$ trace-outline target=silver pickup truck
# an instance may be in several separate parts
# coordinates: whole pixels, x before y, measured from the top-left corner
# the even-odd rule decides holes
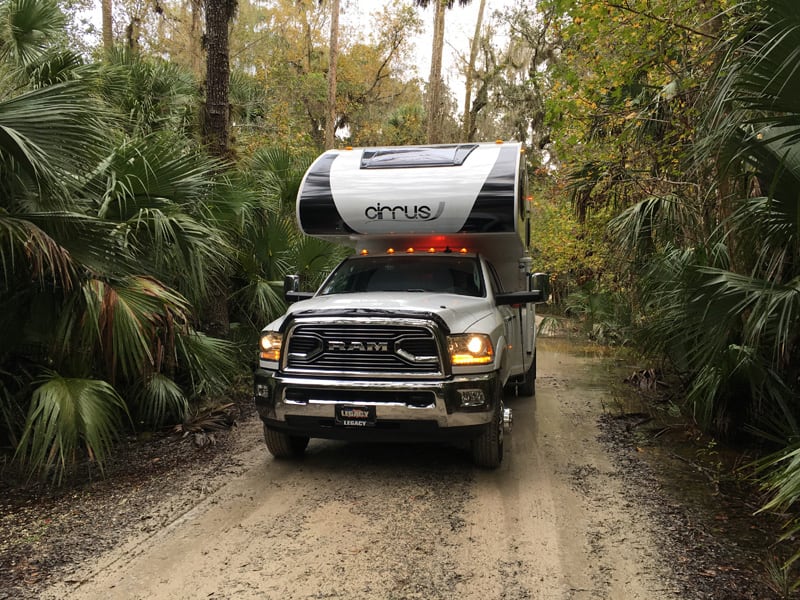
[[[259,363],[254,376],[255,402],[262,421],[267,448],[278,459],[301,455],[311,438],[399,442],[469,440],[475,464],[493,469],[503,460],[503,434],[510,430],[512,412],[503,405],[504,390],[512,389],[523,395],[533,395],[536,375],[535,303],[547,300],[547,276],[529,273],[530,260],[519,230],[526,223],[527,209],[519,173],[522,154],[517,144],[465,145],[379,149],[386,155],[399,152],[406,166],[364,166],[364,154],[379,154],[378,149],[328,151],[310,167],[298,196],[298,217],[305,232],[356,246],[356,254],[340,263],[316,292],[299,292],[297,276],[287,276],[285,294],[290,304],[287,313],[265,327],[260,338]],[[505,157],[505,184],[510,190],[500,187],[495,173],[492,195],[458,193],[459,169],[482,171],[483,184]],[[376,202],[374,192],[358,197],[365,187],[399,186],[398,180],[407,183],[405,191]],[[447,199],[429,199],[432,183],[420,183],[433,170],[438,183],[451,177]],[[344,155],[353,163],[340,171],[349,183],[342,187],[332,166]],[[442,163],[442,154],[456,157],[461,164]],[[367,184],[357,181],[362,174],[371,179]],[[471,226],[469,214],[478,212]],[[459,206],[463,215],[453,219]]]

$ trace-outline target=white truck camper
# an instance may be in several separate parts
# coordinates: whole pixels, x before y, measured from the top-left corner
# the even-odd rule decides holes
[[[530,397],[535,391],[536,365],[535,304],[547,299],[547,275],[532,272],[528,250],[529,224],[524,150],[519,143],[468,143],[463,144],[328,150],[309,167],[297,196],[297,219],[304,233],[349,245],[356,251],[335,269],[316,292],[301,292],[297,275],[286,278],[287,313],[262,330],[254,391],[268,449],[277,459],[302,455],[310,438],[398,442],[468,440],[475,464],[494,469],[502,460],[504,434],[511,430],[511,412],[503,404],[504,391]]]

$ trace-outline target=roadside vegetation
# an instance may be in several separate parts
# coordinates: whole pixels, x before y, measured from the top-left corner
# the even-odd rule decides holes
[[[433,67],[428,82],[415,74],[412,41],[426,19],[433,20],[435,3],[402,1],[376,6],[369,29],[340,24],[334,47],[330,11],[349,10],[337,2],[296,1],[177,3],[104,2],[107,26],[100,35],[80,20],[80,3],[51,0],[0,0],[0,444],[7,462],[58,482],[77,462],[102,467],[120,434],[178,424],[200,406],[224,395],[234,378],[248,374],[258,329],[283,311],[282,277],[297,271],[310,289],[345,251],[302,235],[294,224],[294,198],[304,170],[337,132],[337,144],[361,145],[516,139],[527,143],[532,196],[534,265],[552,275],[554,310],[579,317],[597,342],[637,347],[675,374],[685,389],[684,414],[721,440],[759,439],[774,453],[759,469],[768,509],[790,509],[800,496],[800,247],[800,32],[800,18],[793,0],[674,2],[563,0],[524,1],[501,12],[482,11],[469,57],[459,63],[468,85],[464,111]],[[469,2],[450,2],[445,19]],[[436,36],[431,54],[441,56],[443,40]],[[206,58],[224,54],[228,70]],[[798,532],[799,521],[788,523],[787,536]]]

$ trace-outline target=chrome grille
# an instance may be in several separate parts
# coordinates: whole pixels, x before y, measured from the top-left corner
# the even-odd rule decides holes
[[[432,330],[422,326],[369,325],[355,322],[351,324],[299,324],[292,329],[288,336],[286,370],[337,372],[435,374],[441,371],[438,347]]]

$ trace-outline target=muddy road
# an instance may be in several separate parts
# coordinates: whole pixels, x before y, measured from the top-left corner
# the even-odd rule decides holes
[[[244,468],[223,485],[152,533],[141,534],[87,564],[45,594],[48,598],[100,598],[435,599],[642,599],[675,598],[666,565],[655,548],[656,533],[643,510],[626,496],[610,459],[598,438],[597,419],[609,402],[610,380],[620,376],[604,369],[601,362],[574,355],[556,339],[542,339],[539,348],[536,398],[506,398],[514,413],[514,430],[506,439],[506,456],[499,471],[473,469],[466,449],[455,447],[350,444],[312,439],[306,458],[299,462],[275,461],[265,452],[256,420],[245,425],[255,445],[238,456]]]

